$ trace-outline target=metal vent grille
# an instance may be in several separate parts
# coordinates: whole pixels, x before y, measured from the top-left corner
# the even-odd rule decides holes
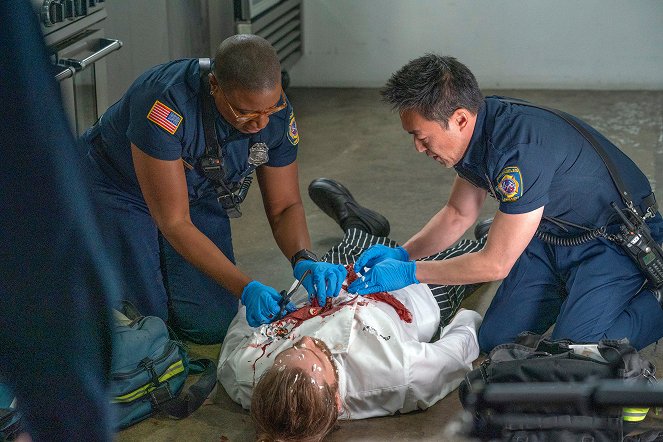
[[[281,65],[283,70],[288,70],[301,56],[303,52],[302,43],[302,27],[301,0],[286,0],[269,9],[250,21],[236,21],[236,33],[241,34],[256,34],[266,39],[277,51]]]

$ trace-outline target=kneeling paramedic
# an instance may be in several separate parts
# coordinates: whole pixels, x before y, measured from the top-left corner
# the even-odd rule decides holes
[[[267,217],[277,244],[293,265],[295,278],[310,269],[312,274],[303,282],[309,293],[318,295],[323,304],[327,295],[338,292],[346,273],[344,267],[318,262],[309,250],[310,242],[299,190],[296,158],[299,136],[292,108],[281,86],[281,70],[276,52],[265,39],[252,35],[235,35],[221,42],[211,66],[208,59],[183,59],[156,66],[140,76],[120,100],[109,108],[95,125],[82,136],[94,178],[93,186],[107,248],[121,256],[127,273],[124,297],[134,302],[141,313],[168,319],[182,337],[200,343],[221,342],[230,322],[238,310],[238,297],[246,307],[247,320],[254,326],[278,319],[280,295],[276,290],[253,279],[235,266],[229,218],[241,216],[240,205],[256,171]]]
[[[623,152],[596,130],[575,117],[501,97],[483,97],[473,73],[454,58],[430,54],[410,62],[393,75],[382,92],[384,99],[399,111],[403,128],[413,136],[415,149],[457,173],[447,204],[418,232],[399,249],[373,247],[357,260],[356,271],[371,268],[347,290],[361,293],[399,288],[413,283],[464,284],[503,279],[479,329],[479,344],[484,353],[526,331],[543,333],[555,323],[551,338],[586,342],[625,337],[639,350],[663,336],[663,312],[655,289],[662,281],[660,244],[663,239],[663,222],[646,176]],[[412,262],[451,245],[477,220],[487,194],[500,203],[483,250],[439,262]]]

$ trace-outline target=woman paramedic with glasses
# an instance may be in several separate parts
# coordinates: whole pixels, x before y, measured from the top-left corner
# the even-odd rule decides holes
[[[253,279],[235,266],[229,217],[240,217],[239,207],[255,169],[268,220],[279,248],[293,264],[295,277],[300,277],[308,269],[311,273],[304,283],[309,293],[314,294],[324,303],[327,296],[338,293],[346,272],[342,266],[319,262],[309,250],[311,245],[298,185],[297,152],[299,137],[293,111],[281,87],[281,70],[276,51],[266,40],[254,35],[235,35],[223,41],[216,51],[211,72],[206,76],[198,59],[183,59],[156,66],[140,76],[119,101],[110,107],[95,125],[82,136],[94,177],[93,187],[107,248],[121,259],[126,273],[124,294],[143,315],[154,315],[168,320],[185,339],[204,344],[221,342],[232,319],[238,310],[238,297],[246,308],[247,321],[254,326],[276,320],[280,310],[280,295],[276,290]],[[207,150],[203,116],[207,111],[214,119],[214,131],[221,149]]]

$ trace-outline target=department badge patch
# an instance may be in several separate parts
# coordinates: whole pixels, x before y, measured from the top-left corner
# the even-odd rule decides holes
[[[157,99],[147,115],[147,119],[154,123],[171,134],[174,134],[183,120],[182,116],[158,100]]]
[[[265,163],[269,160],[268,147],[266,143],[260,142],[254,144],[250,147],[249,152],[248,160],[249,164],[253,165],[257,167]]]
[[[522,176],[518,167],[514,166],[508,166],[502,170],[497,179],[497,191],[499,192],[502,202],[511,202],[515,201],[521,197],[523,190]]]
[[[297,127],[294,115],[294,112],[291,112],[289,119],[289,124],[287,136],[292,145],[297,145],[299,142],[299,136]]]

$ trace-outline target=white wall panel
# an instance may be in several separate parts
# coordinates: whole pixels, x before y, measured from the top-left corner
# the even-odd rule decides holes
[[[408,61],[429,51],[457,57],[472,69],[483,88],[663,89],[663,0],[482,0],[467,1],[449,0],[304,0],[304,57],[290,70],[293,86],[380,87],[390,74]]]

